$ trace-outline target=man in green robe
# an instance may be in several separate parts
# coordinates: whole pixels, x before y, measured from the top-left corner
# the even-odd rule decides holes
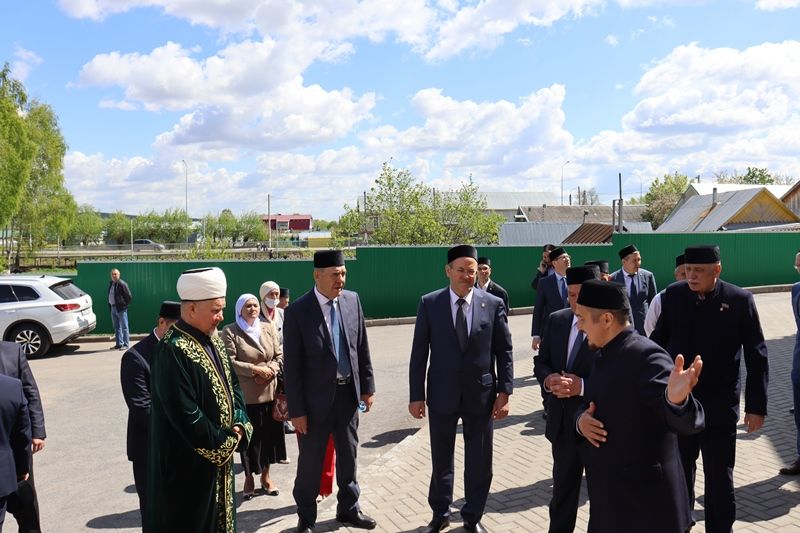
[[[151,481],[147,490],[147,506],[144,529],[148,533],[233,533],[236,529],[235,521],[233,457],[238,447],[246,447],[252,432],[252,426],[247,418],[243,394],[216,329],[222,319],[225,305],[226,279],[219,267],[184,271],[178,280],[177,291],[181,299],[181,319],[169,329],[162,339],[151,364],[151,388],[152,394],[149,473]]]

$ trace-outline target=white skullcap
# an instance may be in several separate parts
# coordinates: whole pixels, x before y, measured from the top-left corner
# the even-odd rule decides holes
[[[280,290],[279,285],[273,281],[267,281],[262,284],[259,291],[260,300],[263,301],[268,293],[274,290]]]
[[[177,282],[177,291],[181,300],[188,301],[199,301],[225,297],[227,286],[225,274],[220,268],[216,267],[187,270],[182,273]]]

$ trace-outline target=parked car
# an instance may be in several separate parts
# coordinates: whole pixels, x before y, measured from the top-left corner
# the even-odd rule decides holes
[[[157,243],[149,239],[137,239],[133,241],[133,247],[134,251],[161,251],[165,250],[165,246],[163,244]]]
[[[52,345],[65,343],[96,328],[96,316],[93,310],[91,297],[75,285],[71,280],[53,276],[5,275],[0,278],[0,338],[20,344],[28,358],[34,358],[46,354]]]

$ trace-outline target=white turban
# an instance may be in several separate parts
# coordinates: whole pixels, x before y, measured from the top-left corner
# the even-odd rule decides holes
[[[273,290],[280,290],[279,285],[273,281],[267,281],[262,284],[259,291],[260,299],[263,302],[267,294]]]
[[[218,267],[185,270],[179,278],[177,284],[177,291],[181,300],[188,301],[199,301],[220,298],[224,298],[226,295],[227,284],[224,272]]]

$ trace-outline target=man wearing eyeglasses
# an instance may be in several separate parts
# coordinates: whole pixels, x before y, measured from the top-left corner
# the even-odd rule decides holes
[[[552,275],[540,279],[537,290],[532,322],[532,350],[538,350],[543,332],[550,314],[558,310],[568,307],[567,293],[566,272],[571,265],[571,259],[563,247],[557,247],[550,251],[549,258],[554,271]]]
[[[798,330],[795,341],[791,374],[791,378],[793,393],[794,417],[797,434],[797,459],[790,465],[779,470],[780,474],[793,476],[800,475],[800,282],[793,284],[791,296],[792,309]],[[795,257],[795,268],[800,274],[800,250]]]

